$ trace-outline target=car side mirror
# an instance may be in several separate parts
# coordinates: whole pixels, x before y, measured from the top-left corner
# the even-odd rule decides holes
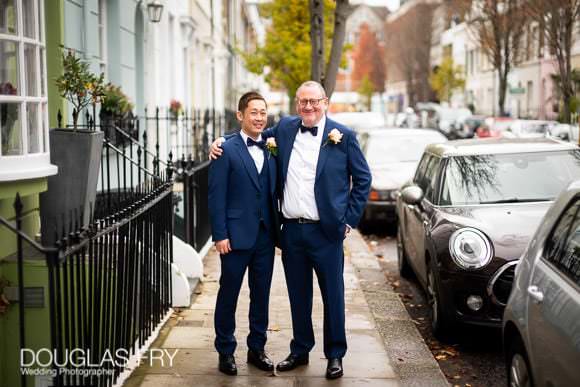
[[[410,205],[415,205],[421,202],[424,193],[420,187],[416,185],[410,185],[402,190],[401,193],[402,200],[406,203]]]

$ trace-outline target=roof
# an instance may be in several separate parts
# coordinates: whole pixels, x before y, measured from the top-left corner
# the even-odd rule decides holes
[[[515,138],[511,139],[502,138],[487,139],[457,140],[439,144],[435,144],[429,145],[425,151],[442,157],[463,156],[489,154],[500,154],[549,151],[570,150],[578,149],[578,147],[572,143],[560,141],[552,138]]]

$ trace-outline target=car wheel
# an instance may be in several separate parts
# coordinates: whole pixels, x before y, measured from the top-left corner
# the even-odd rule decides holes
[[[431,320],[431,325],[433,333],[437,338],[446,338],[447,335],[451,330],[453,324],[445,312],[447,306],[443,304],[441,299],[438,281],[436,277],[434,260],[430,260],[427,266],[427,299],[430,306]]]
[[[511,343],[507,358],[507,367],[508,387],[533,387],[533,380],[526,351],[520,339],[518,338]]]
[[[406,278],[410,278],[412,275],[412,270],[408,262],[408,259],[405,252],[403,238],[402,240],[401,229],[400,225],[397,229],[397,247],[398,269],[399,273],[401,277]]]

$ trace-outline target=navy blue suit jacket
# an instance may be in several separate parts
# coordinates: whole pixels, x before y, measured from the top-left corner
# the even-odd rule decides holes
[[[371,184],[371,175],[368,165],[353,131],[327,117],[318,160],[314,189],[316,203],[320,218],[321,225],[326,236],[332,240],[343,240],[347,224],[355,228],[359,222],[368,198]],[[301,117],[289,116],[281,119],[275,126],[264,131],[263,138],[274,136],[278,149],[277,166],[278,164],[279,194],[282,200],[290,157],[293,147],[295,138],[301,124]],[[343,134],[341,142],[337,144],[327,140],[329,132],[335,128]]]
[[[229,239],[232,249],[247,249],[252,248],[256,240],[260,222],[259,211],[259,202],[260,186],[256,166],[240,134],[237,133],[228,141],[222,145],[223,153],[221,157],[211,162],[209,172],[209,188],[208,199],[213,241]],[[275,193],[277,169],[275,157],[266,153],[264,159],[264,167],[268,162],[270,189],[269,196],[271,200],[271,211],[273,222],[271,226],[275,237],[279,227],[277,220],[277,197]]]

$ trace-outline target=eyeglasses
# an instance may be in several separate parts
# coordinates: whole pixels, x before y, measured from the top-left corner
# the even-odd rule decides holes
[[[327,98],[323,97],[322,98],[314,99],[299,99],[297,100],[298,104],[302,107],[306,107],[309,103],[312,107],[317,107],[321,101],[325,100]]]

